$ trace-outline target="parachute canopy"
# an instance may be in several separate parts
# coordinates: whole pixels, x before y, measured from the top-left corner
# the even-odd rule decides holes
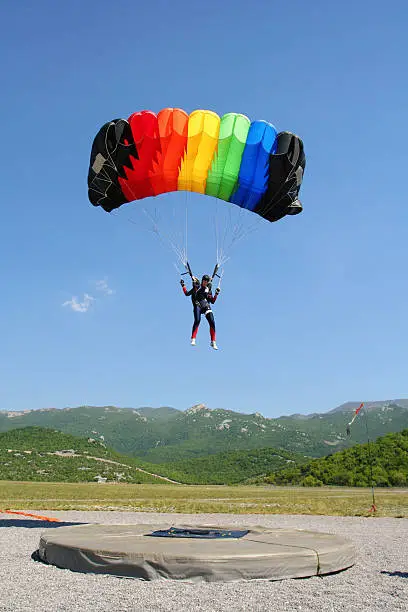
[[[228,113],[220,117],[211,110],[195,110],[189,116],[183,109],[165,108],[156,114],[146,110],[134,113],[127,119],[115,119],[105,124],[95,137],[92,148],[88,178],[88,193],[90,202],[110,212],[125,203],[169,192],[190,191],[218,198],[254,212],[270,221],[276,221],[287,215],[294,215],[303,211],[298,197],[305,167],[305,158],[303,144],[299,137],[289,132],[278,132],[272,124],[262,120],[251,121],[242,114]]]

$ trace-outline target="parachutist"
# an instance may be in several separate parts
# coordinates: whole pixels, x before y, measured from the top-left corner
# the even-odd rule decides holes
[[[211,287],[211,277],[205,273],[200,281],[192,275],[193,287],[188,291],[183,280],[180,281],[185,296],[191,296],[193,306],[194,320],[191,338],[191,345],[195,346],[196,342],[196,338],[202,315],[205,316],[209,324],[211,342],[211,346],[214,350],[218,349],[216,342],[216,338],[215,319],[210,304],[214,304],[220,292],[219,287],[215,291],[215,295],[213,295]]]
[[[89,202],[109,213],[131,202],[137,202],[135,211],[139,209],[142,200],[174,192],[195,192],[233,205],[229,213],[238,207],[271,223],[300,214],[303,209],[299,196],[306,165],[303,141],[294,132],[278,131],[273,124],[262,119],[252,119],[240,113],[228,112],[220,116],[212,110],[197,109],[188,114],[184,109],[167,107],[157,113],[147,110],[136,111],[127,118],[114,119],[103,124],[92,143],[87,181]],[[176,244],[167,226],[161,231],[158,223],[142,205],[141,209],[152,224],[152,230],[177,256],[192,279],[193,285],[189,291],[182,285],[185,295],[191,296],[194,310],[194,323],[190,344],[195,345],[197,333],[202,314],[209,322],[212,348],[217,350],[214,317],[210,305],[214,303],[219,293],[219,289],[212,293],[211,284],[215,276],[221,281],[218,270],[229,258],[227,251],[252,230],[239,221],[233,224],[232,217],[226,227],[222,244],[218,244],[218,222],[216,222],[217,246],[217,263],[211,276],[205,275],[201,281],[194,277],[187,261],[187,240],[188,220],[186,199],[185,230],[184,245]]]

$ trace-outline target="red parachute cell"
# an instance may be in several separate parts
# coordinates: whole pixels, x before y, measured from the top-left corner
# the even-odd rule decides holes
[[[132,169],[125,167],[124,171],[126,175],[126,179],[119,178],[120,185],[125,196],[129,201],[143,198],[155,195],[151,181],[151,177],[154,173],[153,163],[158,160],[158,156],[160,149],[160,141],[157,117],[152,111],[140,111],[132,114],[128,120],[138,155],[138,159],[130,155],[130,160],[133,167]]]

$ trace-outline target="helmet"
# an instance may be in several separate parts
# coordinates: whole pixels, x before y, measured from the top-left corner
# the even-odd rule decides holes
[[[209,275],[208,274],[204,274],[202,278],[202,282],[203,281],[211,282],[209,281],[211,280]]]

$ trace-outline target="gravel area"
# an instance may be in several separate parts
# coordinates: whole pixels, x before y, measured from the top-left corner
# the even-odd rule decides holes
[[[331,576],[274,582],[216,583],[193,584],[176,582],[146,582],[109,576],[74,573],[34,561],[30,556],[38,547],[41,532],[56,525],[14,515],[0,514],[0,610],[13,612],[41,610],[42,612],[101,611],[119,612],[133,610],[146,612],[185,611],[189,612],[264,611],[375,612],[408,611],[408,519],[311,516],[202,514],[196,515],[120,512],[52,512],[38,511],[38,513],[72,522],[113,524],[170,522],[169,524],[258,525],[307,529],[347,536],[352,540],[358,551],[357,564],[350,569]]]

